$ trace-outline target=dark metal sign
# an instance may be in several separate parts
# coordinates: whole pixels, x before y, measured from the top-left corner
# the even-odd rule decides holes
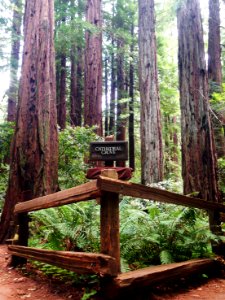
[[[92,142],[90,145],[90,160],[97,161],[123,161],[128,159],[128,143],[125,141],[107,141],[105,142]]]

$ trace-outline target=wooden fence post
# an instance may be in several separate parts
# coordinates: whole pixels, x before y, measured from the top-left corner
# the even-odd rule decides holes
[[[119,196],[117,193],[109,192],[104,192],[101,198],[100,205],[101,203],[101,226],[100,224],[101,230],[101,253],[109,255],[116,259],[118,273],[120,273],[120,245],[119,222]],[[102,176],[111,178],[118,179],[118,175],[116,171],[112,169],[102,170],[101,174]]]

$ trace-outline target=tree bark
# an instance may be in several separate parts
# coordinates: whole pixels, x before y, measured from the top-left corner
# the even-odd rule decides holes
[[[221,55],[221,48],[220,27],[220,5],[219,0],[209,0],[209,23],[208,44],[208,72],[209,80],[210,80],[214,82],[220,87],[222,83],[222,76]]]
[[[209,22],[208,45],[208,71],[209,79],[210,95],[214,92],[221,92],[222,78],[221,50],[220,25],[220,5],[219,0],[209,0]],[[217,157],[225,157],[225,139],[223,127],[225,123],[225,113],[222,111],[214,111],[214,114],[211,114],[212,125],[214,133]]]
[[[157,68],[156,48],[155,25],[154,4],[154,0],[139,0],[139,80],[140,86],[141,108],[141,157],[142,179],[142,184],[152,184],[150,183],[161,181],[163,177],[163,162],[162,139],[161,124],[160,105],[158,81]]]
[[[219,202],[216,172],[216,162],[215,149],[209,113],[208,92],[208,79],[205,60],[203,37],[203,32],[201,20],[200,9],[198,0],[186,0],[181,6],[178,11],[179,54],[179,82],[180,94],[181,116],[182,155],[182,175],[184,183],[184,193],[189,194],[193,192],[199,192],[199,197],[203,198],[209,201]]]
[[[111,85],[110,102],[110,111],[109,128],[109,132],[110,134],[114,134],[115,132],[115,109],[116,91],[116,81],[115,66],[115,62],[114,45],[114,36],[112,39],[112,48],[113,48],[111,56]]]
[[[77,89],[77,66],[75,56],[76,58],[75,49],[76,49],[75,45],[72,45],[71,50],[70,60],[71,64],[70,73],[70,122],[72,126],[77,126],[76,115],[76,107]]]
[[[104,88],[105,98],[105,136],[108,136],[109,134],[109,107],[108,90],[108,61],[109,61],[108,57],[105,57],[104,70],[105,75],[104,82],[105,90]]]
[[[24,27],[24,44],[22,68],[22,75],[20,83],[18,109],[15,134],[11,147],[11,153],[9,183],[4,206],[1,218],[0,229],[0,242],[4,242],[9,236],[9,227],[10,223],[13,219],[13,210],[16,203],[25,201],[36,197],[54,192],[58,190],[58,145],[57,126],[55,70],[53,34],[54,22],[54,0],[27,0],[25,8]]]
[[[134,171],[135,167],[135,150],[134,131],[134,65],[132,59],[130,63],[129,78],[129,165]],[[131,56],[135,55],[134,54],[134,45],[133,40],[130,47]],[[131,35],[133,39],[134,37],[134,24],[131,24]]]
[[[86,31],[85,36],[86,40],[85,59],[85,84],[84,107],[84,124],[90,126],[96,125],[97,127],[96,133],[102,136],[102,35],[101,31],[102,27],[101,2],[101,0],[88,0],[86,10],[86,20],[94,26],[96,27],[97,32],[93,33]]]
[[[61,130],[62,130],[66,128],[66,56],[63,52],[60,56],[60,74],[59,93],[58,114],[58,125],[59,125]]]
[[[21,34],[22,16],[22,0],[13,0],[15,1],[11,1],[14,6],[13,13],[13,20],[12,27],[11,42],[12,40],[11,48],[10,71],[10,83],[8,93],[8,102],[7,117],[7,121],[11,122],[16,120],[16,111],[18,95],[18,79],[17,75],[19,67],[20,47]]]

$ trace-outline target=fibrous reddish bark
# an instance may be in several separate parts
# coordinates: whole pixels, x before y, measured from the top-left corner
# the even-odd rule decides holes
[[[199,192],[201,197],[210,201],[218,202],[218,191],[216,173],[216,163],[215,150],[209,114],[208,93],[208,79],[206,67],[203,38],[203,34],[199,4],[199,0],[185,0],[178,11],[179,52],[179,78],[180,96],[181,114],[182,158],[182,173],[184,184],[184,193],[187,194],[194,192]]]
[[[154,7],[154,0],[139,0],[139,74],[141,105],[141,156],[142,178],[142,183],[145,184],[161,181],[163,176],[163,165],[162,142],[161,123],[160,106],[158,82],[157,68],[156,49],[155,24]]]
[[[209,0],[209,22],[208,45],[208,71],[210,87],[210,93],[221,91],[222,77],[221,51],[220,25],[220,5],[219,0]],[[225,156],[225,139],[223,126],[225,125],[225,115],[224,111],[214,111],[214,114],[211,115],[212,125],[214,132],[216,148],[217,157],[219,158]]]
[[[220,27],[220,5],[219,0],[209,0],[209,24],[208,45],[208,72],[209,80],[211,80],[220,86],[222,82],[222,76],[221,55],[221,48]]]
[[[86,38],[85,61],[85,78],[84,113],[84,124],[90,126],[97,125],[97,134],[102,135],[102,35],[101,31],[102,25],[101,4],[101,0],[88,0],[86,10],[86,20],[96,27],[96,32],[94,33],[87,31],[85,36]]]
[[[0,225],[0,241],[3,242],[9,235],[9,226],[10,222],[13,218],[13,208],[16,203],[25,201],[35,197],[51,193],[57,191],[58,187],[57,175],[58,165],[58,147],[57,124],[56,102],[55,87],[55,72],[53,34],[54,20],[53,16],[54,6],[54,0],[27,0],[25,8],[24,29],[24,45],[22,69],[22,75],[20,83],[18,109],[15,133],[11,148],[10,172],[8,188]]]

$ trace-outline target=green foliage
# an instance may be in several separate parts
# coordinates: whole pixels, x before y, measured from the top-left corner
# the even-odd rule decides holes
[[[217,85],[212,82],[211,83],[211,90],[215,91],[212,93],[210,100],[210,104],[213,110],[214,111],[219,114],[219,113],[223,113],[224,115],[225,99],[225,84],[222,85],[222,88],[218,87],[218,85]]]
[[[97,292],[96,290],[91,290],[85,289],[85,291],[81,299],[82,300],[86,300],[91,299],[91,297],[95,295]]]
[[[32,213],[32,232],[34,238],[30,240],[31,245],[36,245],[42,248],[48,248],[56,250],[65,250],[78,251],[95,252],[99,252],[99,231],[100,225],[99,208],[93,200],[89,202],[86,202],[64,206],[57,208],[52,208]]]
[[[8,158],[9,160],[10,145],[14,130],[14,124],[9,122],[5,122],[0,124],[0,209],[2,206],[7,186],[9,170],[9,166],[7,163]]]
[[[86,180],[85,176],[88,165],[85,161],[85,159],[87,160],[89,154],[89,150],[90,142],[96,141],[98,138],[94,132],[94,128],[84,127],[73,127],[67,126],[67,128],[59,133],[59,184],[62,190],[68,188],[84,183]]]
[[[5,163],[4,162],[5,158],[9,156],[9,153],[10,145],[14,130],[14,124],[9,122],[5,122],[0,124],[0,166]]]
[[[225,198],[225,158],[221,158],[219,159],[218,160],[218,175],[219,179],[218,184],[219,182],[219,188],[222,193],[223,198]]]
[[[174,261],[182,261],[193,258],[210,256],[212,254],[211,250],[210,241],[218,239],[209,231],[207,215],[196,209],[182,208],[172,205],[164,205],[139,199],[132,199],[128,197],[124,197],[120,204],[120,210],[121,222],[120,226],[121,250],[122,257],[121,262],[123,271],[151,265],[155,265],[163,263],[170,263]],[[32,225],[33,237],[30,241],[30,245],[45,248],[63,250],[97,252],[99,251],[100,234],[99,230],[100,226],[99,206],[93,201],[92,201],[40,211],[32,213]]]
[[[137,199],[132,201],[127,197],[121,203],[121,220],[123,220],[121,224],[121,250],[123,258],[127,261],[131,268],[135,268],[163,263],[170,263],[174,261],[181,261],[193,258],[202,257],[211,255],[211,250],[210,241],[217,238],[209,231],[207,216],[195,209],[186,208],[182,208],[172,205],[164,205],[152,203]]]

